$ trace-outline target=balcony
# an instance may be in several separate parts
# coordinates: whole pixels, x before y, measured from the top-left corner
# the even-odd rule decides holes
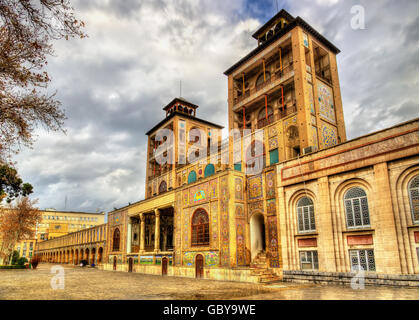
[[[292,63],[282,70],[278,70],[273,74],[270,75],[272,76],[261,84],[245,91],[245,94],[234,98],[234,106],[241,104],[245,101],[248,102],[249,98],[253,96],[258,93],[264,93],[275,85],[278,85],[283,82],[294,76],[294,72]]]

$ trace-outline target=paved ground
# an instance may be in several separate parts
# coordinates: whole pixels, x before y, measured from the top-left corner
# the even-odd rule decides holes
[[[410,299],[419,300],[419,289],[415,289],[380,287],[367,287],[363,290],[354,290],[344,287],[290,284],[278,284],[267,286],[254,284],[191,279],[187,278],[167,277],[145,275],[134,273],[103,271],[95,269],[75,267],[64,265],[65,277],[65,288],[56,290],[51,289],[51,279],[55,275],[51,274],[51,264],[41,264],[37,270],[0,270],[0,299],[20,300],[31,299],[163,299],[185,299],[189,300],[196,299],[256,299],[260,300],[269,299],[402,299]]]

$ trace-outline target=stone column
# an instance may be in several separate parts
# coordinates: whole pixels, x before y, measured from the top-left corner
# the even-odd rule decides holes
[[[145,244],[145,217],[143,213],[141,213],[140,216],[140,236],[140,253],[142,253],[144,252]]]
[[[155,247],[154,251],[157,252],[161,251],[160,250],[160,213],[159,209],[154,209],[155,213]]]
[[[129,254],[131,253],[131,249],[132,233],[132,222],[131,218],[128,218],[127,233],[127,254]]]

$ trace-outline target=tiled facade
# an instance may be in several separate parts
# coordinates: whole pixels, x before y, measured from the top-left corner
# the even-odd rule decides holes
[[[219,134],[221,127],[196,117],[197,106],[183,99],[175,99],[165,108],[166,118],[147,133],[149,137],[147,166],[146,199],[109,213],[108,217],[105,259],[101,265],[102,269],[240,281],[262,281],[299,279],[304,280],[311,277],[344,278],[361,265],[371,279],[409,276],[409,285],[419,284],[419,218],[419,173],[419,119],[348,141],[346,137],[336,61],[337,49],[300,18],[282,11],[253,35],[258,41],[258,47],[228,70],[228,110],[229,128],[237,131],[211,156],[203,155],[193,163],[183,164],[178,160],[192,151],[194,139],[186,140],[192,128],[200,127],[204,133],[201,142],[211,138],[211,134]],[[173,165],[157,166],[155,162],[158,146],[156,133],[159,128],[171,128],[177,138],[172,156],[177,160]],[[255,174],[247,158],[249,154],[260,161],[260,171]],[[245,150],[246,140],[250,146],[250,153]],[[259,153],[255,147],[258,143],[262,146]]]

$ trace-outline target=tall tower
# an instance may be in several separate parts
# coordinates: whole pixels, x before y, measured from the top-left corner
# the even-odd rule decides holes
[[[336,56],[340,51],[300,17],[293,18],[286,10],[282,10],[253,34],[258,46],[224,73],[228,76],[228,108],[229,130],[238,129],[243,133],[243,129],[250,129],[252,133],[250,139],[255,140],[254,136],[263,129],[264,145],[263,158],[266,166],[335,145],[346,140],[346,135],[337,67]],[[238,148],[231,148],[230,155],[234,161],[234,167],[239,170],[246,166],[246,150]]]
[[[194,159],[199,160],[208,156],[210,151],[210,144],[219,144],[221,140],[221,126],[196,117],[196,113],[199,106],[188,101],[182,98],[174,98],[168,105],[163,108],[166,114],[165,118],[146,133],[148,135],[147,156],[146,181],[146,188],[145,197],[149,198],[163,193],[187,183],[187,181],[183,181],[176,173],[177,170],[190,163]],[[160,129],[169,129],[173,134],[171,148],[162,148],[162,152],[159,151],[159,146],[166,142],[167,137],[160,139],[156,138]],[[161,155],[169,160],[165,164],[161,164],[158,160]]]

